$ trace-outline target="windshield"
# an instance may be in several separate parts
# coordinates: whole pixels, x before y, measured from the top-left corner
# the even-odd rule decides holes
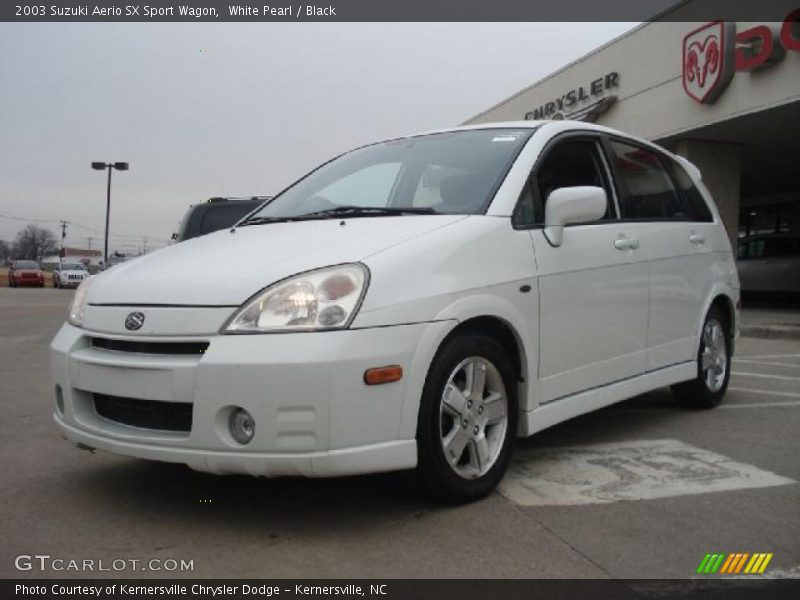
[[[299,217],[319,213],[319,217],[353,214],[358,216],[408,213],[482,214],[532,131],[512,129],[479,129],[426,135],[389,141],[368,146],[347,153],[325,164],[283,192],[242,224],[264,220]]]
[[[15,261],[15,269],[20,270],[38,270],[39,268],[38,264],[33,261]]]
[[[72,263],[63,263],[62,267],[61,265],[61,270],[85,270],[84,266],[82,264]]]

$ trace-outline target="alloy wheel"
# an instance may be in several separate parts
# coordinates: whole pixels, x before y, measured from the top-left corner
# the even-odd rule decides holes
[[[728,362],[726,337],[721,322],[712,318],[706,322],[703,332],[703,349],[701,355],[701,364],[702,376],[706,386],[710,392],[715,393],[721,389],[725,381]]]
[[[445,458],[455,473],[466,479],[474,479],[485,475],[497,461],[508,433],[508,397],[500,371],[492,362],[482,357],[472,356],[461,361],[450,374],[441,397],[440,408],[440,420],[441,442]]]

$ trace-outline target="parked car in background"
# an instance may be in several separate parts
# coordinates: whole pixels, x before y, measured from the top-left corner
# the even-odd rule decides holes
[[[36,261],[28,260],[16,260],[11,263],[8,273],[10,287],[28,286],[37,287],[44,287],[45,276],[44,272]]]
[[[707,409],[720,403],[728,386],[738,317],[739,291],[734,254],[721,218],[696,166],[650,142],[591,124],[566,121],[525,121],[454,129],[384,141],[347,152],[318,168],[232,228],[167,248],[86,280],[77,290],[66,322],[51,343],[55,424],[72,443],[130,456],[186,464],[197,470],[271,476],[298,475],[320,477],[417,468],[421,480],[434,496],[450,503],[473,500],[489,493],[505,474],[517,437],[532,435],[565,420],[666,385],[686,405]]]
[[[214,197],[203,203],[190,206],[181,223],[177,232],[172,236],[173,240],[179,242],[203,235],[222,229],[230,227],[272,197],[266,196],[254,196],[245,198],[223,197]]]
[[[63,262],[57,266],[53,271],[53,287],[58,288],[77,287],[89,274],[86,268],[83,264],[76,262]]]
[[[800,235],[782,234],[754,235],[738,241],[737,264],[742,292],[749,293],[779,293],[800,294]]]

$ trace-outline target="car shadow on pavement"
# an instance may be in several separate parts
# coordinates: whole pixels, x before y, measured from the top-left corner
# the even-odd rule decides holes
[[[412,471],[330,479],[284,478],[264,478],[242,475],[216,475],[197,472],[182,465],[106,456],[102,465],[76,473],[76,487],[102,503],[104,512],[113,510],[157,523],[161,521],[172,526],[177,523],[208,526],[215,522],[224,523],[227,530],[261,534],[274,538],[282,537],[292,530],[317,526],[327,531],[356,528],[395,519],[406,519],[437,508],[436,504],[426,499]]]

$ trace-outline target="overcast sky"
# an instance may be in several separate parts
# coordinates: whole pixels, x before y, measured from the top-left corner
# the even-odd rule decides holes
[[[26,222],[8,218],[70,221],[68,244],[85,248],[91,235],[93,248],[101,248],[105,205],[105,173],[90,170],[90,161],[129,161],[132,170],[113,174],[111,223],[112,249],[133,250],[148,236],[150,246],[164,246],[189,204],[220,195],[272,195],[330,156],[357,145],[400,134],[455,125],[635,26],[631,23],[410,24],[1,24],[0,36],[0,239],[10,240]],[[39,222],[56,230],[55,222]]]

